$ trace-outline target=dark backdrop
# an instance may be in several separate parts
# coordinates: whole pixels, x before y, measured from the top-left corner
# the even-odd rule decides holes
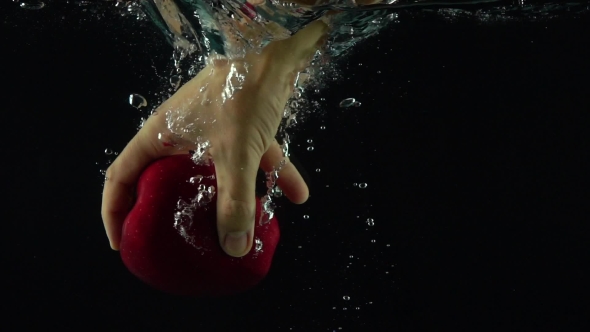
[[[119,152],[135,133],[141,115],[126,103],[129,93],[154,94],[160,87],[169,67],[171,49],[151,24],[102,12],[92,14],[77,7],[47,7],[38,11],[25,11],[3,0],[0,13],[2,101],[4,236],[4,295],[2,303],[7,331],[52,328],[121,331],[149,330],[238,331],[376,331],[582,330],[589,317],[587,284],[588,242],[588,162],[590,18],[566,16],[546,22],[517,22],[482,24],[472,21],[450,23],[433,16],[400,16],[401,22],[361,45],[342,64],[342,78],[311,98],[320,102],[322,112],[312,113],[296,132],[292,151],[306,171],[312,195],[308,203],[297,207],[282,201],[278,211],[283,236],[270,274],[260,287],[244,295],[213,301],[189,300],[161,294],[143,285],[125,269],[117,253],[109,249],[100,215],[102,176],[99,171],[106,168],[105,147]],[[350,109],[338,108],[340,99],[356,97],[363,105]],[[307,139],[313,139],[314,151],[307,151]],[[374,218],[375,227],[366,227],[365,219]],[[367,183],[367,189],[355,188],[352,183]]]

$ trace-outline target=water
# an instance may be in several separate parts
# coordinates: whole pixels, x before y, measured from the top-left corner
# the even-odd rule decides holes
[[[351,0],[327,0],[318,5],[308,5],[313,2],[309,0],[298,0],[298,4],[276,0],[258,0],[254,1],[234,0],[200,1],[194,0],[141,0],[142,6],[150,18],[164,33],[177,50],[185,57],[199,50],[202,56],[213,52],[231,57],[241,56],[249,49],[262,47],[272,41],[289,37],[316,19],[323,18],[332,28],[329,40],[328,57],[335,57],[344,53],[359,42],[383,30],[387,25],[398,22],[399,15],[419,11],[437,11],[443,16],[471,16],[479,20],[485,21],[500,17],[518,16],[533,19],[537,17],[548,16],[560,10],[581,11],[587,10],[588,2],[564,3],[519,0],[513,1],[483,0],[458,1],[392,0],[357,1],[360,5]]]
[[[342,100],[339,105],[342,108],[346,108],[350,107],[355,106],[356,101],[355,98],[347,98],[343,100]]]
[[[182,77],[193,77],[212,57],[241,58],[251,52],[258,52],[269,43],[290,37],[315,20],[321,19],[331,28],[325,49],[317,52],[309,67],[301,72],[293,88],[293,94],[282,113],[283,119],[276,137],[282,142],[283,156],[289,156],[289,130],[299,125],[306,114],[319,108],[318,102],[310,102],[306,97],[306,91],[319,92],[323,86],[343,76],[336,67],[337,60],[346,56],[355,46],[393,24],[410,19],[417,13],[427,13],[451,20],[470,19],[482,22],[493,22],[512,19],[533,20],[551,17],[561,11],[580,12],[588,10],[588,2],[569,3],[565,4],[543,1],[508,1],[486,0],[454,1],[423,1],[395,0],[375,1],[329,0],[313,5],[311,0],[299,0],[295,3],[272,0],[201,0],[140,0],[140,5],[128,4],[127,11],[140,19],[147,17],[159,28],[173,47],[172,58],[175,68],[169,80],[172,91],[177,90],[183,82]],[[201,102],[208,103],[220,100],[222,104],[231,99],[234,92],[240,90],[247,77],[238,71],[228,73],[227,87],[220,96],[213,96]],[[182,117],[177,114],[168,118],[169,129],[178,136],[193,131]],[[361,107],[361,102],[351,97],[340,101],[340,108]],[[310,146],[306,149],[311,152],[315,147]]]
[[[145,98],[141,95],[137,94],[130,94],[129,99],[129,104],[134,107],[138,109],[147,106],[147,102]]]
[[[45,7],[45,3],[38,1],[28,1],[24,2],[21,2],[20,5],[21,8],[29,10],[36,10],[41,9]],[[14,0],[12,1],[17,2],[19,1],[15,1]]]
[[[366,316],[368,312],[385,308],[387,304],[384,300],[371,293],[371,286],[380,287],[379,291],[392,297],[401,304],[407,304],[402,300],[398,300],[398,295],[403,297],[403,292],[407,291],[408,287],[402,289],[401,294],[392,293],[384,286],[385,267],[380,268],[377,264],[387,259],[400,263],[400,268],[404,273],[416,269],[420,271],[427,271],[423,266],[433,266],[424,261],[419,259],[414,262],[406,262],[399,257],[405,258],[398,251],[403,250],[420,250],[425,251],[432,250],[432,246],[428,247],[428,236],[442,240],[433,243],[437,244],[445,242],[444,234],[436,234],[437,227],[430,233],[430,229],[426,229],[426,239],[420,238],[421,234],[412,229],[398,237],[404,239],[410,243],[400,246],[397,237],[388,238],[384,230],[385,224],[403,223],[405,218],[399,218],[399,213],[393,210],[393,206],[387,205],[387,211],[391,210],[390,214],[379,215],[377,211],[358,211],[369,208],[356,200],[360,195],[364,198],[374,195],[385,196],[393,202],[397,199],[387,191],[381,192],[377,188],[382,188],[381,183],[366,173],[391,165],[387,163],[375,163],[371,169],[367,166],[363,173],[352,177],[338,179],[325,177],[334,176],[337,171],[338,162],[326,157],[325,153],[328,149],[321,145],[322,141],[329,137],[341,135],[341,123],[330,119],[328,123],[328,130],[320,130],[320,122],[303,135],[292,136],[292,140],[296,143],[305,143],[309,137],[313,137],[318,149],[311,159],[313,163],[304,163],[305,166],[315,170],[317,164],[322,166],[322,173],[314,175],[315,189],[313,193],[314,199],[311,204],[323,205],[328,207],[322,207],[324,211],[294,210],[298,213],[288,217],[295,220],[301,219],[301,234],[297,234],[298,229],[288,229],[287,225],[281,224],[287,231],[282,239],[282,243],[284,250],[284,256],[277,256],[277,263],[282,264],[286,267],[287,272],[279,271],[275,276],[270,276],[268,281],[278,280],[295,280],[288,285],[295,288],[301,285],[313,285],[315,290],[303,296],[306,303],[307,312],[302,309],[302,304],[290,299],[291,294],[298,295],[296,291],[283,290],[288,286],[267,287],[266,290],[281,290],[276,297],[268,295],[278,303],[272,305],[270,309],[260,311],[267,314],[279,306],[285,311],[290,312],[289,317],[297,313],[299,317],[304,317],[301,312],[312,314],[318,312],[322,315],[326,316],[326,320],[334,320],[329,326],[337,329],[338,324],[344,326],[344,330],[356,330],[351,326],[355,320],[366,321],[376,318],[388,318],[379,314]],[[348,201],[343,201],[339,204],[327,204],[322,201],[332,199],[333,196],[322,196],[320,189],[326,183],[330,183],[333,189],[325,192],[331,194],[343,187],[350,187],[350,181],[370,182],[371,188],[355,191],[343,190],[345,195],[351,195],[355,198]],[[332,210],[333,206],[339,207],[348,204],[356,204],[355,213],[360,215],[360,218],[352,221],[345,218],[330,220],[329,216],[337,214]],[[342,98],[335,98],[325,95],[329,101],[325,103],[336,107],[341,99],[349,96],[362,97],[365,105],[370,105],[370,95],[363,97],[358,94],[352,94],[341,94]],[[355,257],[360,257],[359,261],[355,259],[349,270],[345,272],[332,267],[344,260],[353,261],[347,257],[349,253],[353,253]],[[333,237],[338,240],[333,240],[322,237],[322,233],[317,230],[321,226],[334,231]],[[368,227],[365,223],[367,215],[375,218],[378,224],[372,228]],[[333,305],[337,306],[338,313],[330,315],[325,311]],[[435,267],[440,267],[446,271],[453,269],[455,266],[447,266],[440,264],[434,264]],[[300,211],[306,211],[315,217],[308,220],[300,218],[305,212]],[[356,305],[362,305],[361,318],[356,318],[358,311],[354,310]],[[391,178],[401,176],[399,170],[391,169]],[[383,65],[383,73],[379,79],[384,81],[387,74],[386,65]],[[301,264],[293,266],[290,261],[295,256]],[[288,323],[282,323],[279,330],[289,330]],[[342,295],[352,295],[352,300],[346,301],[342,300]],[[430,192],[432,186],[427,181],[424,193]],[[323,327],[327,331],[327,324],[317,322],[315,327]],[[421,196],[417,195],[406,199],[422,201]],[[432,14],[442,16],[447,15],[435,9]],[[410,19],[400,13],[398,19],[402,21]],[[323,261],[315,257],[322,254],[325,249],[325,257]],[[367,300],[375,300],[375,305],[371,306],[366,304]],[[384,145],[383,149],[379,146],[379,153],[388,152]],[[328,278],[321,275],[322,269],[328,273]],[[150,102],[150,107],[154,104],[153,99],[146,94]],[[303,248],[295,251],[297,244],[303,244]],[[371,238],[376,238],[380,244],[370,242]],[[329,299],[326,303],[320,300],[328,295]],[[293,324],[295,330],[305,329]],[[301,144],[301,150],[305,151],[306,144]],[[395,274],[394,270],[388,267],[390,274]],[[318,268],[318,273],[311,273],[314,268]],[[368,145],[363,146],[372,151],[372,146]],[[343,306],[349,307],[347,311],[342,310]],[[280,300],[284,298],[288,298],[287,303]],[[359,140],[368,140],[360,135]],[[118,147],[112,143],[107,143],[112,147]],[[343,186],[338,187],[339,182],[344,182]],[[332,164],[328,169],[325,162]],[[335,264],[329,265],[332,261],[328,259],[333,259]],[[417,215],[423,216],[418,209]],[[355,243],[354,239],[363,239]],[[347,281],[342,281],[344,277],[348,277]],[[142,86],[138,91],[145,91]],[[128,113],[135,114],[135,109]],[[290,243],[289,236],[294,237]],[[311,259],[311,263],[307,263],[307,259]],[[367,268],[363,268],[363,264],[367,264]],[[373,112],[368,107],[367,112]],[[409,220],[408,225],[415,220]],[[388,39],[395,41],[395,37]],[[424,222],[420,218],[417,222]],[[412,76],[412,85],[415,81]],[[535,99],[535,94],[530,96]],[[306,330],[314,330],[312,327]],[[128,95],[124,94],[122,99]],[[352,220],[355,216],[351,214]],[[411,244],[417,242],[416,246]],[[375,255],[370,254],[377,251]],[[347,313],[345,317],[342,312]],[[440,184],[435,182],[435,186]],[[334,245],[330,249],[329,245]],[[336,254],[341,254],[340,258]],[[37,11],[33,14],[38,15]],[[391,242],[391,246],[387,242]],[[446,253],[450,253],[447,249]],[[368,231],[363,231],[368,228]]]

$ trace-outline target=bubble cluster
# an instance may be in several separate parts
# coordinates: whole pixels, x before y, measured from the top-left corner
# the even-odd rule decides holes
[[[198,194],[188,202],[182,199],[178,199],[176,209],[177,211],[174,215],[174,227],[185,240],[188,243],[194,247],[201,250],[207,250],[207,249],[197,244],[195,236],[189,234],[193,224],[194,213],[198,209],[204,207],[210,203],[216,193],[216,190],[214,186],[207,186],[203,184],[198,184]]]

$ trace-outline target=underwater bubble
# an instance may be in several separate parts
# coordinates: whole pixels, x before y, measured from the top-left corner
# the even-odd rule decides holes
[[[391,13],[387,15],[386,18],[388,21],[392,21],[397,19],[398,18],[398,14],[394,13]]]
[[[353,105],[355,107],[360,107],[361,106],[361,102],[357,101],[355,101]]]
[[[177,90],[179,88],[182,78],[182,76],[178,75],[174,75],[170,77],[170,84],[174,90]]]
[[[350,296],[343,296],[343,299],[347,301],[350,300]]]
[[[327,128],[324,126],[320,126],[321,131],[322,130],[325,130]]]
[[[374,19],[370,22],[373,24],[380,24],[382,23],[382,19],[383,18],[379,17]]]
[[[350,107],[355,106],[355,102],[356,102],[355,98],[346,98],[340,102],[339,107],[343,108],[347,108]]]
[[[41,9],[45,7],[45,3],[41,2],[33,1],[27,1],[29,2],[24,2],[20,3],[20,7],[24,9],[31,10],[36,10]]]
[[[113,152],[112,150],[107,148],[108,149],[104,149],[106,150],[104,151],[106,155],[110,155],[114,153]]]
[[[374,226],[374,219],[370,218],[368,218],[366,222],[369,226]]]
[[[361,187],[362,189],[367,188],[368,184],[367,186],[367,183],[361,183],[358,185],[360,189]]]
[[[309,219],[310,218],[309,215],[304,215],[303,218],[305,219]]]
[[[371,243],[376,243],[376,241],[377,240],[373,239],[372,238]]]
[[[137,109],[147,106],[147,102],[145,98],[141,95],[137,94],[130,94],[129,99],[129,104]]]
[[[315,147],[311,146],[307,148],[308,151],[312,151],[315,149],[313,148]]]
[[[321,172],[321,170],[322,169],[318,168],[317,167],[316,172]]]
[[[257,252],[261,252],[263,247],[263,242],[258,238],[256,238],[255,241],[255,251]]]
[[[312,139],[308,139],[307,142],[308,143],[313,143],[313,140]]]
[[[203,176],[202,175],[198,175],[194,177],[191,177],[189,180],[189,181],[191,184],[200,183],[201,183],[201,182],[203,178]]]

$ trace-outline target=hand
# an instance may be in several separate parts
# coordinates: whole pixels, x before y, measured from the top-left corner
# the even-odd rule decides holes
[[[270,173],[283,159],[287,162],[280,172],[277,183],[287,198],[297,204],[304,203],[308,197],[308,188],[296,168],[283,156],[281,148],[274,138],[279,127],[285,105],[291,95],[297,74],[306,67],[316,51],[323,43],[323,39],[328,28],[322,21],[315,21],[288,39],[272,42],[258,54],[251,53],[238,60],[219,59],[212,61],[195,77],[181,88],[157,109],[157,115],[152,115],[107,170],[101,211],[105,228],[112,248],[118,250],[124,221],[134,202],[134,191],[140,174],[152,162],[161,157],[188,152],[195,149],[197,143],[207,140],[210,144],[209,152],[215,163],[217,178],[217,227],[221,246],[228,255],[239,257],[246,255],[252,247],[255,210],[255,181],[258,168]]]

